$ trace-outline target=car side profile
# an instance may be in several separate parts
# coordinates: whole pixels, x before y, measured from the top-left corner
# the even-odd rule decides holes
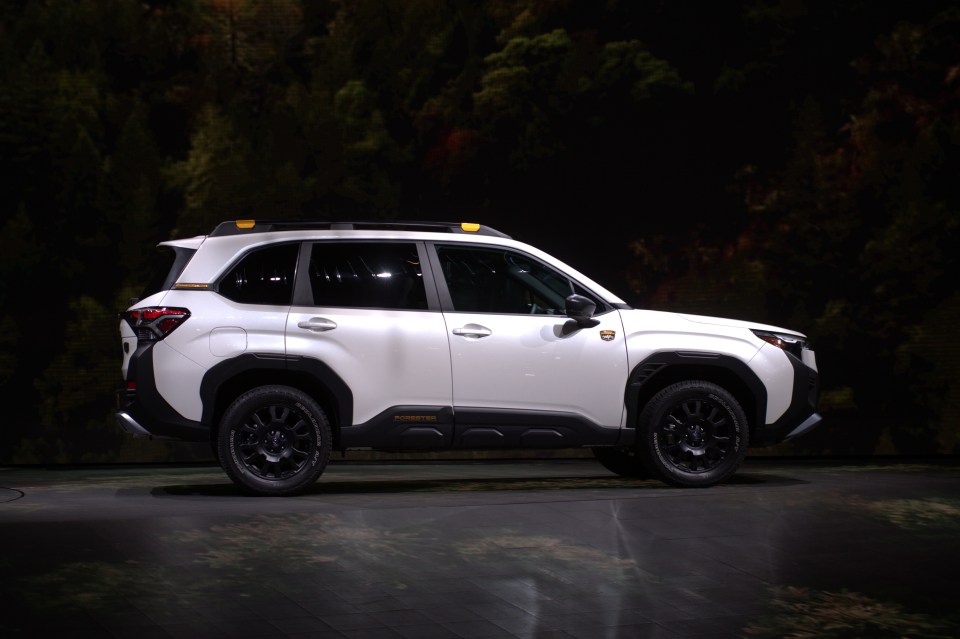
[[[587,276],[537,248],[480,224],[432,222],[339,222],[235,220],[221,223],[208,235],[161,242],[156,280],[120,316],[123,386],[118,392],[117,422],[132,436],[208,442],[228,477],[250,495],[294,495],[306,491],[320,478],[334,450],[425,451],[589,448],[608,470],[624,476],[654,478],[678,487],[708,487],[731,478],[751,447],[769,446],[805,434],[822,420],[817,411],[819,382],[815,357],[803,333],[757,323],[634,308]]]

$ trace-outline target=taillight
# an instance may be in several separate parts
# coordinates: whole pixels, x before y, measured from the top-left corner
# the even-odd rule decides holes
[[[136,333],[139,340],[152,341],[158,341],[163,339],[190,317],[190,311],[184,308],[164,307],[147,307],[127,311],[120,313],[120,317],[127,322]]]

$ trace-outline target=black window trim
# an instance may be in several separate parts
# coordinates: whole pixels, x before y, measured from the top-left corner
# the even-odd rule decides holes
[[[446,313],[462,312],[470,312],[455,310],[452,299],[445,280],[442,276],[443,271],[436,248],[437,246],[456,247],[504,251],[518,254],[562,275],[569,281],[590,294],[599,303],[594,315],[602,315],[615,310],[614,306],[601,295],[555,266],[525,251],[516,248],[482,243],[456,242],[442,241],[438,240],[425,242],[429,256],[431,272],[436,274],[435,281],[439,296],[440,308]],[[544,317],[544,315],[531,315],[531,317]],[[503,313],[486,313],[490,314],[503,315]],[[484,314],[479,312],[471,312],[469,313]]]
[[[439,312],[441,305],[433,269],[427,258],[428,254],[423,241],[400,238],[381,239],[377,238],[358,238],[354,239],[336,238],[310,238],[302,241],[300,252],[299,264],[309,264],[314,246],[325,244],[358,244],[415,245],[418,254],[427,303],[427,309],[388,309],[403,312]],[[293,306],[302,307],[315,307],[311,288],[308,268],[298,269],[294,287]]]
[[[302,253],[302,245],[297,254],[297,258],[293,266],[293,288],[291,299],[285,304],[276,305],[257,302],[243,302],[235,300],[221,292],[221,285],[227,277],[241,262],[254,253],[261,250],[266,250],[284,246],[300,244],[301,240],[287,240],[251,246],[240,252],[236,256],[217,278],[211,288],[218,294],[234,303],[258,306],[289,306],[296,294],[300,268],[300,257]]]

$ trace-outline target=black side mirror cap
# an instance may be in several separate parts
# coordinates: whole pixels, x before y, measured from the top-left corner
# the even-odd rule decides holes
[[[565,299],[565,312],[567,316],[574,320],[579,328],[589,328],[598,325],[601,321],[591,318],[596,308],[596,303],[584,296],[576,294],[572,294]]]

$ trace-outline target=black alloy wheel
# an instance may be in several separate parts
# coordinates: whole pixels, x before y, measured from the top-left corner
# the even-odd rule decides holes
[[[224,414],[218,439],[219,459],[224,470],[233,481],[252,494],[277,496],[298,494],[304,491],[318,479],[329,461],[331,436],[329,423],[323,410],[309,395],[295,388],[283,386],[265,386],[256,388],[240,396]]]
[[[673,485],[685,487],[708,487],[724,481],[734,474],[744,459],[747,447],[748,431],[745,413],[733,395],[718,385],[704,381],[685,381],[666,387],[653,397],[641,413],[638,436],[643,438],[641,442],[642,458],[652,474]]]

